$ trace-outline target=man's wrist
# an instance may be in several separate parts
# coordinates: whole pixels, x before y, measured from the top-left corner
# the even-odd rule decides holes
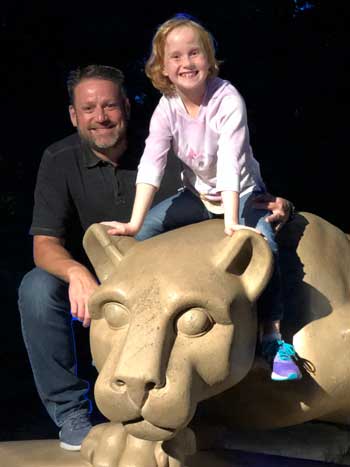
[[[67,275],[69,282],[70,282],[72,278],[76,277],[77,275],[86,274],[86,273],[91,274],[86,267],[82,264],[78,262],[74,261],[74,262],[67,270]]]

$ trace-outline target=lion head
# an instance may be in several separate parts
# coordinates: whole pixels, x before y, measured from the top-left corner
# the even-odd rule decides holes
[[[100,286],[90,299],[89,308],[93,320],[91,328],[91,346],[93,358],[99,372],[95,388],[96,403],[103,414],[112,421],[122,423],[130,434],[147,440],[163,440],[171,438],[188,424],[195,412],[198,402],[224,391],[242,379],[250,369],[254,356],[257,326],[254,303],[268,281],[272,266],[272,256],[266,241],[259,235],[247,230],[238,231],[231,237],[224,237],[222,220],[211,220],[172,231],[142,242],[129,237],[111,237],[106,232],[106,227],[96,224],[90,227],[84,238],[84,246],[101,282]]]

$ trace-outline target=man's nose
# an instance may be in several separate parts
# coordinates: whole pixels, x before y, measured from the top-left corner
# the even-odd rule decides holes
[[[105,108],[103,107],[98,107],[96,110],[96,120],[99,122],[103,122],[107,120],[108,118],[108,116]]]

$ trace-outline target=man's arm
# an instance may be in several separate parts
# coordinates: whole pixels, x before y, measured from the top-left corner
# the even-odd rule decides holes
[[[74,260],[65,248],[63,239],[57,237],[38,235],[34,235],[34,261],[37,266],[67,282],[69,285],[69,298],[71,306],[71,312],[73,316],[78,318],[82,322],[84,327],[88,327],[91,321],[87,305],[90,297],[98,285],[97,281],[87,268],[80,263]]]

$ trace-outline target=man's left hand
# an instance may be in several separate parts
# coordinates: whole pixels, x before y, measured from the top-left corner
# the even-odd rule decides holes
[[[263,209],[270,210],[272,213],[266,219],[267,222],[275,224],[275,232],[279,231],[285,224],[288,221],[293,210],[293,204],[289,201],[285,199],[280,197],[276,197],[268,193],[258,195],[254,198],[253,202],[253,206],[257,209]]]

